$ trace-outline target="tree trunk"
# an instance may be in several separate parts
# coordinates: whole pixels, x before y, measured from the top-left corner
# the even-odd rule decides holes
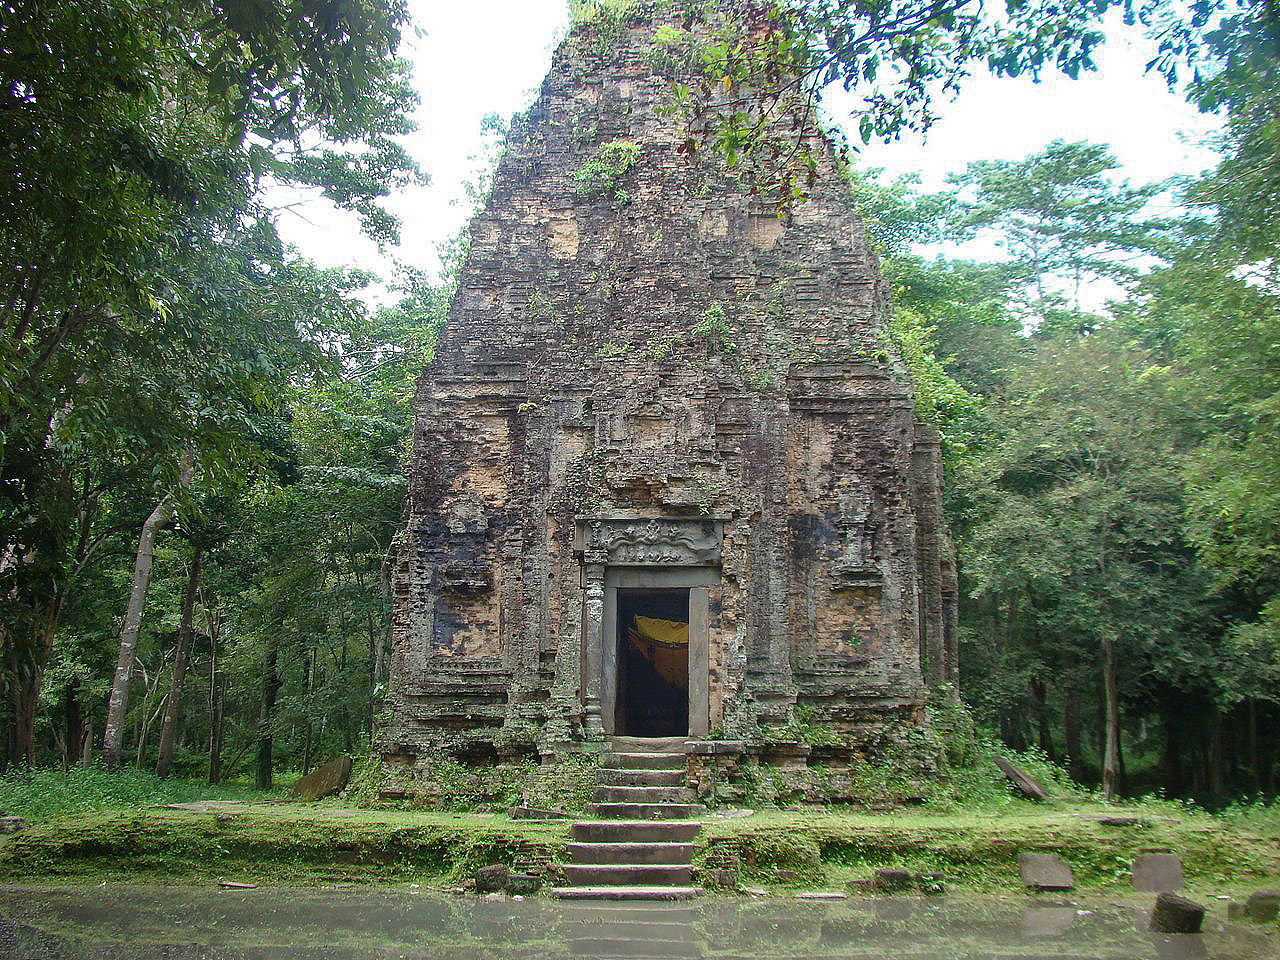
[[[1216,800],[1225,796],[1224,755],[1223,718],[1220,709],[1214,704],[1210,717],[1210,734],[1207,753],[1208,769],[1208,789],[1212,798]]]
[[[1072,780],[1082,784],[1084,780],[1079,693],[1075,685],[1074,666],[1074,658],[1069,656],[1064,659],[1063,695],[1064,707],[1064,734],[1068,765],[1068,773]]]
[[[1262,768],[1262,752],[1258,747],[1258,701],[1255,695],[1249,698],[1249,764],[1253,769],[1253,791],[1259,794],[1266,789],[1266,779],[1263,775]]]
[[[161,731],[156,770],[158,777],[167,777],[171,769],[177,728],[180,717],[182,689],[184,682],[189,648],[193,630],[193,616],[203,557],[202,546],[193,544],[193,554],[189,576],[182,604],[171,687],[166,703],[166,708]]]
[[[1184,788],[1181,762],[1182,758],[1179,731],[1175,718],[1177,711],[1170,698],[1166,698],[1163,708],[1164,741],[1162,762],[1166,794],[1171,797],[1181,796]]]
[[[317,653],[317,647],[313,645],[309,657],[304,660],[304,669],[306,673],[307,703],[306,702],[307,716],[305,727],[305,738],[303,755],[302,772],[304,776],[310,773],[313,742],[313,723],[311,713],[315,684],[315,676]]]
[[[34,664],[19,662],[14,671],[15,686],[13,708],[13,723],[9,745],[9,761],[12,766],[33,766],[35,761],[34,731],[35,719],[39,696],[39,678]]]
[[[223,705],[220,686],[221,682],[218,669],[218,652],[219,632],[216,617],[210,612],[209,621],[209,632],[211,656],[210,665],[209,708],[210,723],[209,744],[208,782],[215,785],[220,783],[223,722]]]
[[[146,598],[152,571],[156,534],[173,520],[176,510],[176,500],[171,492],[161,500],[144,523],[139,540],[130,595],[120,638],[120,648],[110,696],[102,750],[103,759],[108,767],[118,767],[120,763],[130,682]],[[184,466],[185,473],[189,478],[190,466]]]
[[[8,761],[15,766],[33,766],[35,762],[35,744],[34,729],[44,668],[52,650],[54,637],[60,618],[64,594],[60,591],[49,599],[35,629],[33,652],[29,659],[20,657],[10,644],[8,667],[14,682],[13,721],[8,744]]]
[[[278,672],[278,656],[283,623],[279,619],[274,626],[272,637],[264,659],[259,717],[255,785],[261,789],[269,789],[273,786],[272,726],[276,699],[280,688],[280,680]]]
[[[1105,800],[1114,800],[1120,791],[1120,746],[1119,741],[1120,733],[1117,680],[1117,658],[1113,639],[1107,637],[1103,642],[1103,667],[1105,722],[1105,731],[1103,773],[1103,790]]]
[[[78,683],[74,681],[66,686],[63,695],[64,717],[64,734],[63,765],[64,771],[79,760],[83,735],[83,725],[78,692]]]
[[[1037,679],[1029,682],[1028,688],[1033,700],[1036,717],[1038,746],[1042,753],[1052,761],[1056,761],[1055,751],[1049,721],[1047,699],[1047,686],[1043,679]]]

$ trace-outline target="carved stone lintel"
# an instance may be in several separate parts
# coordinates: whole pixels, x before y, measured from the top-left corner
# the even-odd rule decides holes
[[[692,517],[589,517],[580,519],[577,525],[575,548],[582,556],[584,564],[601,563],[632,566],[637,565],[719,566],[723,524],[717,520]]]

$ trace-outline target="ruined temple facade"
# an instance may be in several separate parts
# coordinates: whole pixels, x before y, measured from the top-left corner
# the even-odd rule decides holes
[[[914,416],[912,385],[885,331],[888,291],[829,144],[807,126],[818,170],[808,199],[783,212],[755,196],[712,149],[688,151],[686,126],[670,114],[671,70],[654,64],[652,17],[639,16],[608,38],[578,29],[562,44],[528,118],[513,131],[486,206],[472,223],[470,250],[438,349],[418,384],[409,517],[396,573],[392,672],[382,750],[389,760],[418,764],[442,752],[478,761],[580,750],[612,733],[761,743],[804,725],[825,725],[848,754],[862,751],[890,726],[922,725],[929,688],[955,681],[955,579],[942,518],[939,435]]]

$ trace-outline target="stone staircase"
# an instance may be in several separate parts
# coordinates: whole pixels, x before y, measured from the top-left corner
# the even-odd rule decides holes
[[[568,865],[563,866],[568,885],[551,891],[557,898],[579,900],[679,900],[695,896],[702,891],[692,885],[693,842],[703,825],[694,818],[705,812],[705,807],[694,802],[685,784],[685,738],[645,738],[615,737],[598,776],[591,813],[599,819],[573,823]]]

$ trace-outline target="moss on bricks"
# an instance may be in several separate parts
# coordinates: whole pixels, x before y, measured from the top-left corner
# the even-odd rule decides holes
[[[569,823],[512,821],[493,814],[342,809],[324,804],[250,804],[233,814],[160,809],[90,814],[52,819],[0,839],[0,881],[111,880],[187,883],[229,878],[266,883],[312,883],[337,880],[362,883],[413,881],[453,887],[486,863],[552,870],[566,859]],[[1242,891],[1280,884],[1280,830],[1272,821],[1237,822],[1168,806],[1124,811],[1133,822],[1103,823],[1117,809],[1091,804],[1044,808],[1018,802],[998,812],[872,814],[772,811],[741,818],[710,818],[697,842],[696,864],[706,867],[737,866],[746,881],[788,887],[841,884],[870,878],[877,867],[900,866],[916,872],[941,872],[956,886],[978,889],[1019,889],[1017,852],[1056,852],[1069,862],[1081,888],[1128,890],[1131,858],[1152,849],[1166,849],[1181,855],[1189,889],[1200,891]]]

